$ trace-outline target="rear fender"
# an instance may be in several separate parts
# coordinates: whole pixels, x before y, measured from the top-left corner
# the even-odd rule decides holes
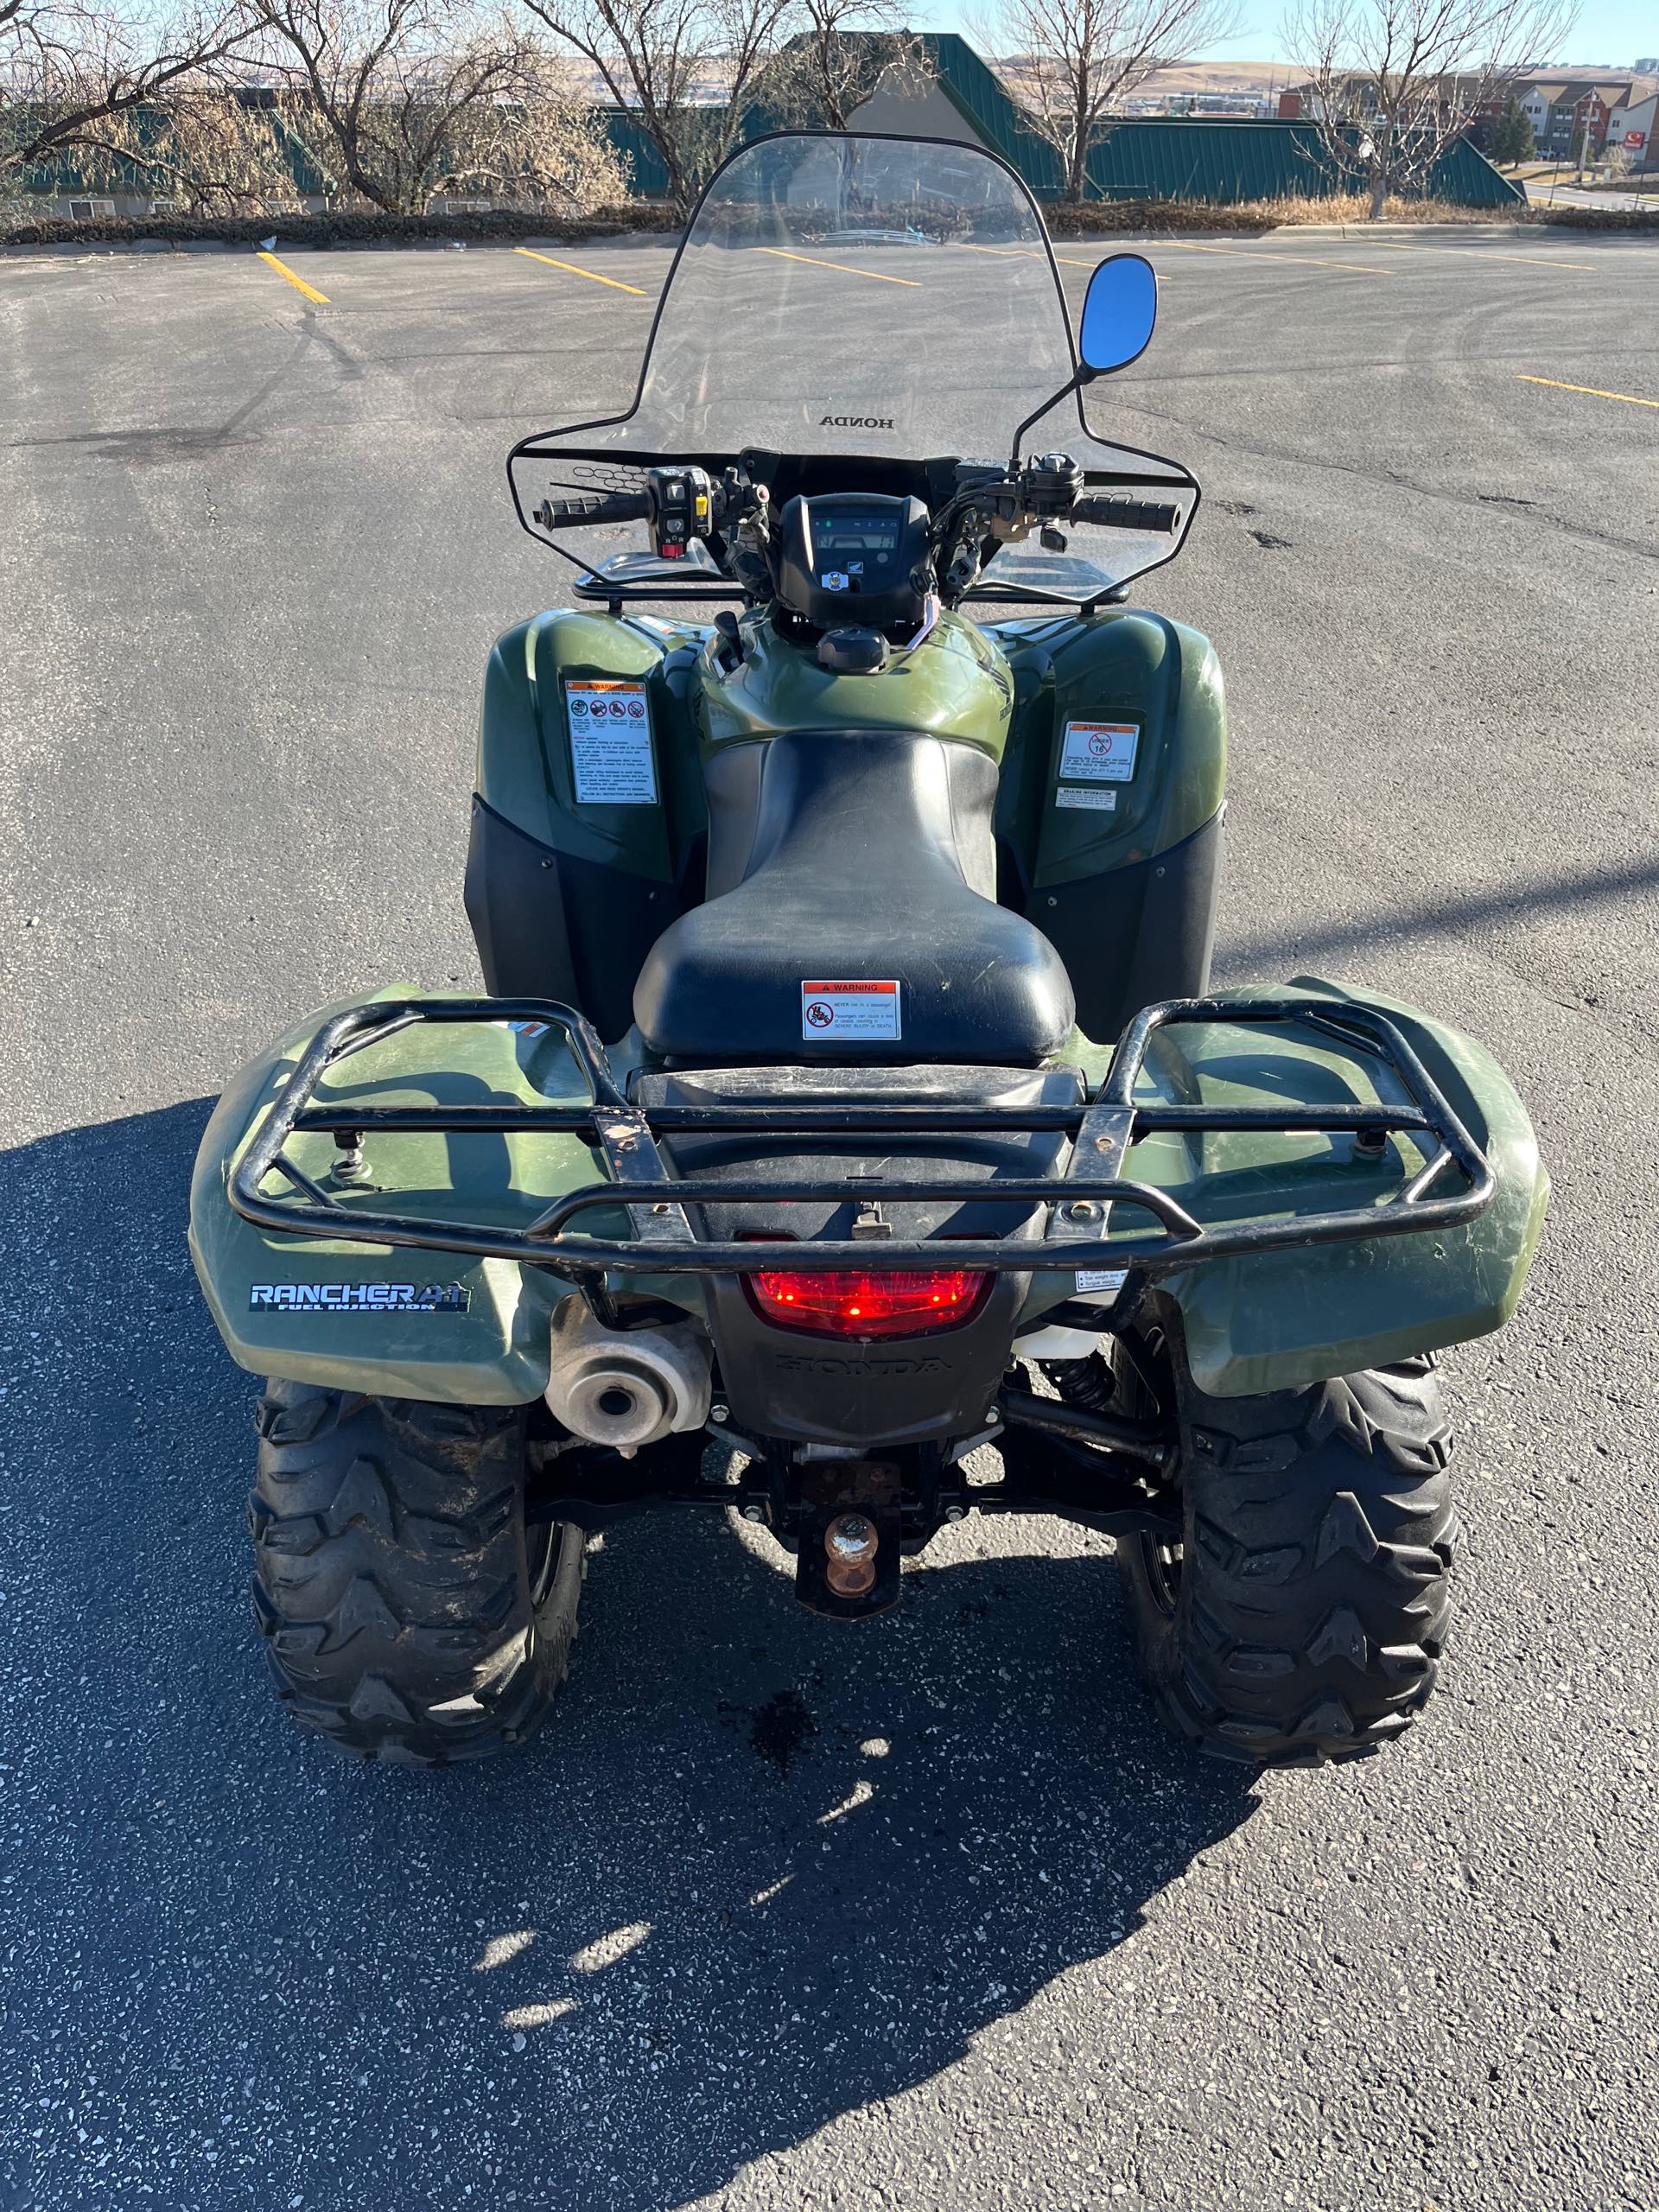
[[[233,1077],[210,1119],[197,1154],[191,1190],[189,1247],[203,1293],[231,1357],[249,1371],[346,1391],[475,1405],[527,1402],[548,1383],[552,1312],[571,1287],[540,1268],[509,1262],[264,1231],[232,1211],[226,1192],[231,1171],[317,1031],[351,999],[312,1014]],[[399,1205],[499,1213],[504,1221],[602,1172],[578,1139],[544,1135],[451,1143],[442,1135],[384,1140],[384,1157],[368,1159],[370,1178],[396,1173]],[[556,1091],[562,1076],[543,1071],[565,1051],[549,1032],[537,1038],[502,1024],[446,1029],[446,1069],[416,1065],[411,1032],[348,1062],[353,1085],[372,1084],[377,1104],[537,1100],[530,1065]],[[318,1180],[327,1177],[334,1147],[326,1134],[293,1140],[296,1163]],[[569,1096],[586,1095],[579,1075],[569,1066]],[[405,997],[409,987],[391,985],[372,997]]]
[[[1222,999],[1324,996],[1380,1010],[1397,1024],[1488,1159],[1497,1187],[1486,1211],[1462,1227],[1222,1259],[1163,1277],[1158,1287],[1179,1306],[1192,1374],[1200,1390],[1229,1398],[1294,1389],[1475,1338],[1503,1326],[1519,1303],[1541,1232],[1550,1186],[1524,1107],[1497,1061],[1473,1039],[1394,999],[1318,977],[1299,976],[1287,985],[1214,993]],[[1170,1189],[1202,1221],[1229,1210],[1292,1211],[1305,1169],[1328,1190],[1332,1148],[1352,1141],[1213,1133],[1195,1138],[1155,1136],[1131,1149],[1126,1172]],[[1167,1095],[1238,1102],[1346,1096],[1353,1067],[1312,1036],[1217,1027],[1161,1032],[1153,1065]],[[1379,1188],[1398,1179],[1398,1160],[1378,1171]],[[1367,1171],[1354,1165],[1357,1202]]]

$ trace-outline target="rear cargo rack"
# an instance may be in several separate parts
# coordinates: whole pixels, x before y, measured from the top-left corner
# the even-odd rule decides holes
[[[767,1243],[764,1265],[773,1273],[848,1268],[876,1274],[938,1264],[994,1273],[1135,1268],[1142,1279],[1225,1257],[1454,1227],[1474,1219],[1491,1203],[1495,1179],[1482,1153],[1399,1027],[1374,1009],[1328,1000],[1174,1000],[1145,1008],[1126,1029],[1098,1090],[1073,1103],[1007,1108],[906,1102],[634,1104],[622,1092],[597,1033],[572,1008],[537,999],[408,999],[369,1001],[332,1016],[312,1040],[229,1179],[229,1202],[242,1217],[271,1232],[526,1262],[592,1285],[607,1273],[743,1273],[757,1266],[756,1244],[700,1236],[685,1209],[700,1205],[868,1202],[869,1178],[818,1174],[804,1180],[677,1177],[658,1147],[659,1137],[724,1135],[937,1139],[961,1133],[1061,1132],[1074,1140],[1065,1173],[992,1179],[974,1187],[977,1199],[1050,1210],[1045,1227],[995,1238],[807,1239]],[[543,1133],[577,1135],[602,1154],[609,1177],[565,1194],[524,1226],[424,1218],[340,1201],[287,1157],[291,1136],[327,1131],[348,1154],[372,1134]],[[1427,1158],[1393,1189],[1359,1205],[1278,1219],[1204,1225],[1165,1190],[1116,1173],[1134,1142],[1154,1132],[1350,1133],[1381,1154],[1387,1133],[1407,1133]],[[538,1023],[562,1033],[589,1091],[586,1103],[398,1106],[315,1100],[318,1085],[350,1058],[413,1025]],[[1198,1024],[1305,1026],[1376,1060],[1396,1079],[1410,1103],[1362,1102],[1313,1107],[1227,1106],[1134,1096],[1152,1039],[1160,1028]],[[584,1216],[626,1207],[630,1236],[590,1235],[575,1227]],[[962,1199],[961,1182],[905,1179],[905,1201]],[[1152,1217],[1146,1233],[1109,1235],[1113,1210],[1126,1206]],[[263,1185],[281,1176],[292,1195],[270,1197]]]

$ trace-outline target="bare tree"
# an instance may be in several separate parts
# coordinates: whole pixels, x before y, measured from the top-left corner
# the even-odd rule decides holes
[[[1421,193],[1438,161],[1478,116],[1491,111],[1518,79],[1535,70],[1567,39],[1577,17],[1570,0],[1299,0],[1284,23],[1284,44],[1308,80],[1304,99],[1332,164],[1370,196],[1369,219],[1380,220],[1389,194]]]
[[[190,0],[179,6],[149,5],[143,0],[0,0],[0,183],[61,154],[73,155],[91,166],[105,158],[125,119],[176,90],[201,88],[214,70],[244,48],[255,29],[245,0]]]
[[[548,51],[509,18],[469,14],[437,0],[254,0],[270,40],[270,56],[286,80],[281,103],[284,123],[346,191],[394,214],[423,213],[435,194],[461,191],[556,203],[578,213],[626,196],[626,175],[589,102],[574,95]]]
[[[1005,58],[1000,64],[1035,131],[1060,157],[1065,199],[1076,203],[1084,197],[1090,154],[1109,130],[1113,111],[1158,69],[1174,66],[1232,35],[1238,19],[1233,0],[990,0],[990,5],[969,18],[976,39],[987,51]]]
[[[152,101],[109,118],[105,124],[86,131],[74,147],[75,168],[88,188],[126,189],[154,200],[181,203],[190,213],[295,207],[302,195],[270,105],[226,81],[215,72],[175,79]]]
[[[794,0],[788,20],[791,32],[761,80],[757,93],[781,125],[846,130],[852,116],[882,81],[921,83],[933,73],[923,41],[905,27],[903,0]]]
[[[663,161],[671,200],[681,208],[688,207],[703,181],[735,143],[759,79],[786,35],[791,0],[523,0],[530,13],[595,71],[614,103],[632,111]]]

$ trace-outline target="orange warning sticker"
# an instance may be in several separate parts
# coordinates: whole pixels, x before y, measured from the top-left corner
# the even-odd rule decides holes
[[[564,688],[575,799],[579,804],[655,804],[658,796],[645,685],[636,681],[567,680]]]

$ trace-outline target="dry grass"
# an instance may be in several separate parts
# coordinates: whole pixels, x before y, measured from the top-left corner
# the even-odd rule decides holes
[[[1079,207],[1051,205],[1044,210],[1052,228],[1059,236],[1116,232],[1202,231],[1259,233],[1280,227],[1310,225],[1363,226],[1369,219],[1369,195],[1286,197],[1226,205],[1194,200],[1090,203]],[[1528,211],[1519,201],[1497,208],[1466,207],[1435,201],[1390,198],[1384,206],[1384,221],[1421,224],[1526,220]]]
[[[1370,221],[1370,194],[1356,194],[1320,197],[1292,197],[1252,203],[1273,226],[1324,225],[1363,226]],[[1511,221],[1526,212],[1519,201],[1496,207],[1466,207],[1435,200],[1390,196],[1385,203],[1382,218],[1385,222],[1420,224],[1467,223],[1473,221]]]
[[[1084,236],[1111,233],[1212,232],[1261,235],[1281,227],[1338,225],[1362,230],[1369,225],[1369,195],[1355,194],[1323,197],[1290,197],[1224,205],[1192,201],[1122,201],[1086,204],[1080,207],[1050,205],[1044,212],[1056,236]],[[1582,231],[1634,231],[1645,235],[1659,234],[1659,211],[1630,213],[1566,205],[1549,206],[1510,202],[1496,207],[1463,207],[1438,201],[1391,197],[1385,204],[1384,222],[1414,225],[1546,225]]]

